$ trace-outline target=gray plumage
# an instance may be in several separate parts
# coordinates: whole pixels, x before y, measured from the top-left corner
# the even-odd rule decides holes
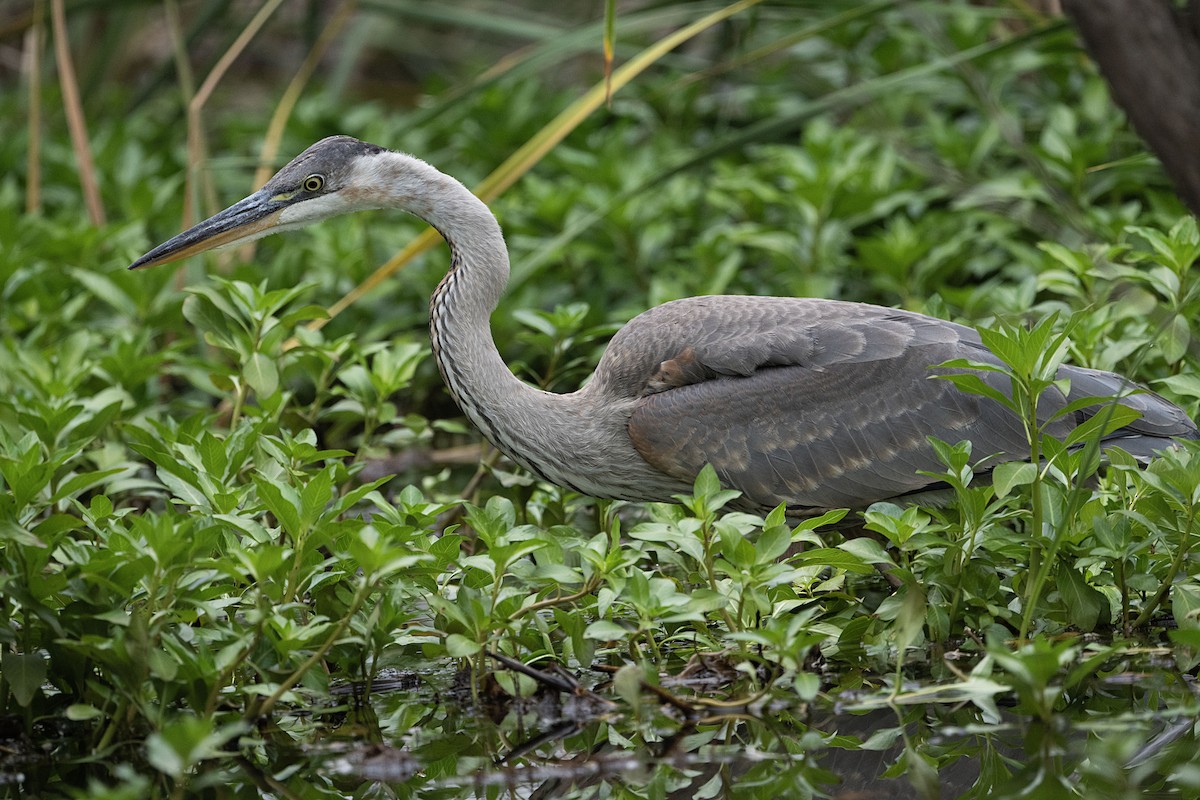
[[[957,358],[996,363],[973,329],[911,312],[830,300],[731,296],[698,297],[668,303],[639,315],[613,337],[591,380],[577,392],[559,396],[534,389],[512,376],[493,343],[488,321],[509,278],[508,255],[500,229],[490,210],[461,184],[419,160],[347,137],[331,137],[315,144],[282,169],[257,193],[147,253],[133,267],[149,266],[364,208],[399,208],[423,218],[440,231],[451,249],[451,267],[431,298],[431,336],[435,357],[449,390],[472,423],[501,451],[545,479],[595,497],[662,502],[689,490],[699,469],[711,462],[724,484],[742,492],[741,508],[764,513],[782,502],[795,516],[833,507],[856,507],[925,490],[933,480],[918,473],[942,469],[926,437],[952,442],[968,439],[984,467],[1027,456],[1028,446],[1019,420],[995,401],[961,392],[950,381],[931,379],[935,365]],[[1143,416],[1106,439],[1144,458],[1179,438],[1198,438],[1196,425],[1178,408],[1152,392],[1124,396],[1119,400]],[[1075,398],[1127,395],[1130,381],[1113,373],[1063,366],[1058,377],[1070,380],[1069,397],[1050,391],[1040,401],[1045,420]],[[1049,432],[1061,437],[1099,409],[1101,405],[1054,420]]]

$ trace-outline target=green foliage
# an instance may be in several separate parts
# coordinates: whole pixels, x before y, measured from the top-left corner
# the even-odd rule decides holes
[[[426,298],[446,264],[438,252],[313,330],[325,307],[421,230],[413,221],[363,215],[272,240],[213,275],[124,270],[150,244],[177,229],[185,165],[177,93],[98,86],[90,119],[111,224],[84,226],[73,155],[59,135],[44,144],[42,212],[0,218],[0,721],[33,742],[53,723],[69,726],[38,789],[84,797],[222,792],[240,765],[303,796],[343,796],[351,778],[299,764],[321,738],[386,741],[416,763],[399,793],[448,797],[487,773],[537,724],[518,711],[494,729],[485,720],[497,697],[547,697],[533,678],[497,669],[489,653],[586,677],[594,666],[614,670],[611,703],[530,750],[529,762],[593,753],[608,794],[676,795],[708,762],[740,766],[707,777],[694,796],[794,796],[833,791],[836,756],[864,752],[927,792],[968,751],[981,759],[977,796],[1053,795],[1072,781],[1114,792],[1197,784],[1194,734],[1135,757],[1128,742],[1156,735],[1155,720],[1196,713],[1184,674],[1200,664],[1200,446],[1187,442],[1144,467],[1116,449],[1101,455],[1095,438],[1127,419],[1118,407],[1058,441],[1041,406],[1062,361],[1125,372],[1197,412],[1200,236],[1063,31],[1035,29],[1004,4],[878,4],[776,5],[731,21],[718,58],[682,52],[581,127],[495,205],[513,253],[513,284],[493,322],[496,341],[520,375],[549,390],[570,391],[587,375],[610,332],[642,308],[674,297],[717,292],[813,295],[887,303],[984,325],[984,341],[1001,363],[954,362],[943,377],[1012,409],[1025,426],[1030,456],[976,477],[970,442],[936,442],[943,496],[790,522],[780,508],[761,519],[734,511],[736,498],[706,469],[674,506],[597,504],[475,456],[476,438],[447,399],[424,338]],[[484,174],[579,92],[543,66],[589,40],[581,31],[542,31],[531,67],[437,95],[418,111],[344,100],[337,69],[296,108],[280,151],[288,154],[335,130],[411,151],[468,181]],[[264,118],[241,111],[206,118],[209,152],[240,155],[209,170],[220,198],[243,196]],[[24,131],[0,140],[0,203],[17,209],[27,175]],[[642,32],[686,19],[689,8],[671,5],[618,20],[617,53]],[[399,676],[420,676],[451,699],[371,692]],[[624,757],[651,749],[673,756],[634,775]],[[390,3],[373,14],[454,14],[422,3]],[[0,93],[0,112],[21,117],[19,92]],[[1112,687],[1150,667],[1151,686]],[[950,61],[955,54],[995,45],[983,59]],[[467,667],[461,696],[446,671]],[[737,763],[747,750],[780,756]],[[824,729],[817,717],[848,708]],[[236,107],[218,93],[209,109]]]

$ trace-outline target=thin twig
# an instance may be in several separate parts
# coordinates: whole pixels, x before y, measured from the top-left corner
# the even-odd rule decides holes
[[[299,683],[311,668],[321,661],[340,639],[374,587],[374,582],[364,578],[347,611],[337,623],[331,633],[319,647],[277,687],[273,693],[259,703],[252,704],[243,716],[249,721],[263,717],[270,713],[281,698]]]
[[[543,685],[550,687],[564,693],[574,694],[583,689],[577,681],[543,671],[497,652],[487,651],[488,656],[510,670],[524,675]]]
[[[90,220],[94,226],[106,225],[106,218],[99,191],[74,67],[70,52],[65,14],[64,0],[51,0],[51,12],[57,68],[63,95],[64,109],[75,155],[79,167],[82,192]]]
[[[641,687],[655,695],[662,701],[684,713],[689,718],[693,718],[699,715],[699,710],[665,689],[642,679]]]
[[[600,580],[599,576],[594,575],[588,579],[580,590],[569,595],[561,595],[547,598],[529,605],[520,608],[509,616],[510,622],[531,612],[558,605],[573,602],[585,596],[593,591],[599,586]]]

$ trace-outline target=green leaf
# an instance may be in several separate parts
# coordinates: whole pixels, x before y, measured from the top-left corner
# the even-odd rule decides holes
[[[642,669],[634,664],[627,664],[618,669],[612,680],[613,688],[617,695],[636,711],[641,705],[642,687],[644,676]]]
[[[892,558],[884,548],[882,544],[874,539],[865,537],[856,537],[848,539],[840,544],[837,549],[847,552],[864,563],[872,565],[880,564],[889,565],[894,563]]]
[[[711,511],[715,511],[719,510],[740,496],[741,492],[737,490],[721,490],[708,497],[708,507]]]
[[[792,690],[801,701],[808,702],[812,702],[816,700],[820,692],[821,686],[821,677],[813,672],[803,671],[797,673],[793,679],[792,686]]]
[[[298,323],[319,319],[323,320],[329,318],[328,311],[322,306],[311,304],[292,309],[280,315],[278,321],[279,325],[277,329],[282,332],[286,332],[294,328]]]
[[[165,466],[161,465],[157,468],[156,473],[163,485],[171,491],[173,497],[187,504],[210,511],[212,506],[207,495],[197,486],[179,476]]]
[[[279,379],[278,370],[274,360],[261,352],[255,352],[251,356],[245,366],[243,374],[247,382],[260,398],[267,397],[274,395],[278,388]]]
[[[23,547],[46,548],[47,544],[32,532],[12,519],[0,517],[0,543],[6,543],[18,545]]]
[[[1200,586],[1180,582],[1171,588],[1172,603],[1172,612],[1176,625],[1181,629],[1200,629]]]
[[[73,279],[83,285],[96,297],[112,306],[114,310],[129,318],[139,318],[139,310],[129,294],[124,291],[109,277],[90,269],[82,269],[76,268],[70,270]]]
[[[848,509],[835,509],[825,512],[817,516],[806,519],[799,523],[795,528],[794,533],[799,533],[807,531],[811,531],[823,526],[835,524],[845,518],[849,511]]]
[[[820,565],[862,574],[873,572],[873,567],[857,555],[840,548],[830,548],[826,547],[807,550],[793,557],[791,562],[798,565]]]
[[[454,633],[447,636],[445,643],[447,654],[456,658],[468,658],[477,654],[482,650],[482,646],[478,643],[461,634]]]
[[[933,378],[950,381],[961,391],[971,394],[987,397],[1015,412],[1020,412],[1010,396],[999,391],[983,380],[979,375],[971,373],[934,374]],[[952,361],[939,365],[938,368],[953,367],[957,365]]]
[[[1013,461],[1000,463],[993,469],[992,476],[996,497],[1001,499],[1007,496],[1015,487],[1028,485],[1032,483],[1038,474],[1038,467],[1034,463]]]
[[[47,542],[54,543],[62,533],[83,527],[83,522],[78,516],[71,514],[54,514],[40,521],[34,528],[34,533],[41,539]]]
[[[1116,404],[1112,404],[1105,408],[1100,409],[1092,416],[1086,419],[1069,433],[1064,442],[1068,447],[1095,439],[1099,439],[1136,421],[1142,417],[1141,412],[1127,406]]]
[[[0,670],[18,704],[27,708],[47,678],[47,664],[41,654],[35,653],[26,654],[6,651],[0,657]]]
[[[983,343],[989,351],[1017,373],[1022,374],[1032,371],[1032,360],[1036,355],[1023,346],[1023,342],[1019,341],[1022,331],[1010,329],[1006,326],[998,328],[979,327],[978,332]]]
[[[294,539],[305,530],[301,522],[301,499],[294,488],[289,485],[257,475],[253,477],[260,499],[264,505],[276,518],[284,530]]]
[[[1103,594],[1087,583],[1083,575],[1077,570],[1061,562],[1057,570],[1057,586],[1071,623],[1086,632],[1094,631],[1101,617],[1101,613],[1107,606],[1107,600]]]
[[[179,672],[180,664],[176,657],[172,654],[160,649],[152,649],[147,654],[147,663],[153,676],[164,681],[173,681]]]
[[[333,498],[334,490],[333,467],[328,467],[315,475],[301,491],[301,523],[307,529],[312,527],[319,519],[327,506]]]
[[[77,721],[85,721],[104,717],[104,712],[97,708],[89,704],[76,703],[67,707],[64,712],[67,719]]]
[[[1168,362],[1173,364],[1182,360],[1186,354],[1191,340],[1190,322],[1183,314],[1177,314],[1172,317],[1170,322],[1159,341],[1164,356]]]
[[[147,761],[156,769],[165,774],[177,779],[182,777],[186,764],[180,754],[162,734],[156,732],[147,737],[145,744]]]
[[[1183,630],[1168,630],[1168,636],[1172,642],[1188,647],[1196,651],[1200,651],[1200,629],[1191,629]]]
[[[237,352],[234,336],[231,326],[231,317],[223,315],[220,309],[209,303],[196,297],[188,297],[183,304],[183,315],[195,328],[203,333],[205,340],[226,351]]]
[[[343,495],[335,499],[331,512],[336,515],[344,514],[381,486],[391,481],[395,476],[390,474],[357,487],[347,492]]]
[[[1200,398],[1200,374],[1185,373],[1166,377],[1156,382],[1156,385],[1163,385],[1169,388],[1172,393],[1194,399]]]
[[[112,515],[114,508],[112,501],[105,495],[94,495],[89,502],[89,511],[93,520],[101,520]]]
[[[221,320],[213,329],[220,329],[224,327],[226,319],[241,324],[242,313],[230,302],[226,294],[222,289],[228,289],[228,284],[217,286],[202,284],[185,289],[193,296],[185,300],[183,307],[184,317],[200,328],[200,323],[192,317],[192,313],[204,308],[204,299],[220,314],[209,319]]]
[[[755,546],[756,554],[758,563],[769,563],[776,560],[785,553],[792,543],[792,532],[784,525],[777,525],[764,531]]]
[[[584,632],[584,637],[604,641],[615,641],[623,639],[629,635],[630,631],[618,624],[609,620],[597,620],[588,625]]]
[[[60,484],[51,499],[51,503],[58,503],[65,499],[73,497],[104,482],[105,478],[124,472],[124,468],[111,468],[113,469],[91,471],[75,475]]]
[[[699,499],[711,497],[721,491],[721,487],[719,479],[714,468],[711,464],[706,464],[702,469],[695,479],[693,493],[695,498]]]

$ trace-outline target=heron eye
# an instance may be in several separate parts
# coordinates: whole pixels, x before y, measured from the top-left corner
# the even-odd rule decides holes
[[[302,184],[303,189],[307,192],[314,193],[319,191],[323,188],[324,182],[324,177],[318,174],[314,174],[305,178]]]

